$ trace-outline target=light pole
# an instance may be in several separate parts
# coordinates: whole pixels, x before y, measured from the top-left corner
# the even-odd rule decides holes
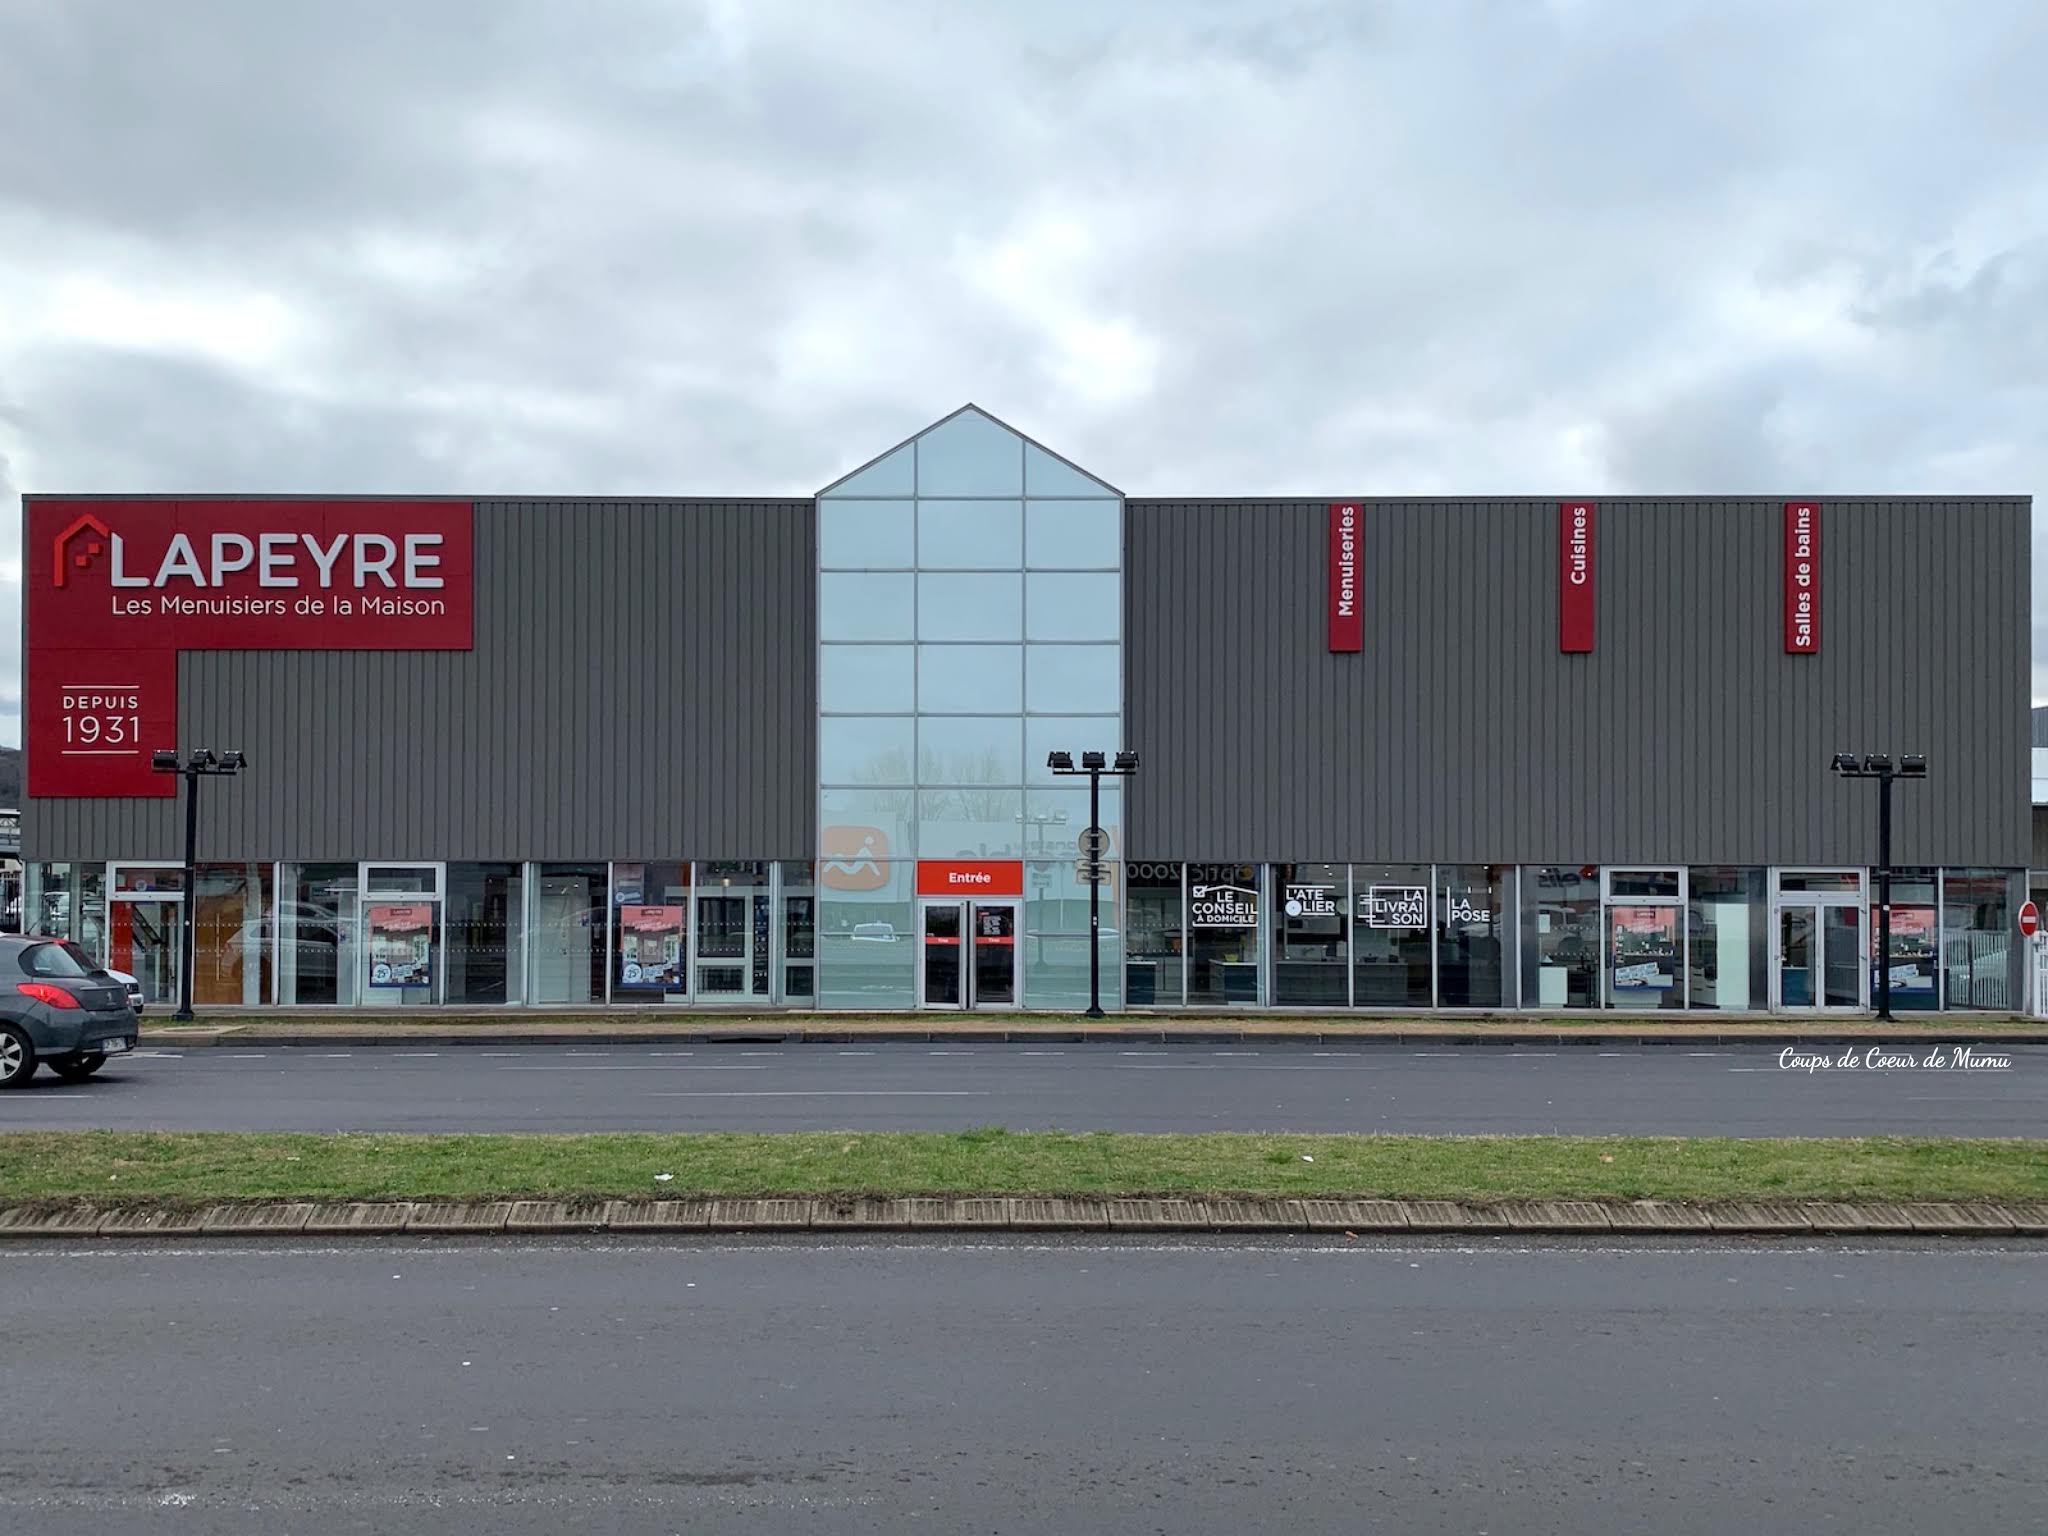
[[[1100,825],[1099,805],[1100,781],[1105,774],[1118,777],[1134,775],[1139,765],[1137,753],[1118,749],[1111,766],[1102,751],[1083,751],[1078,769],[1071,752],[1055,751],[1048,754],[1048,768],[1057,776],[1088,775],[1090,783],[1090,823],[1083,835],[1082,852],[1086,860],[1090,891],[1090,1003],[1085,1016],[1094,1020],[1105,1017],[1100,1005],[1099,906],[1103,856],[1108,837]]]
[[[1888,754],[1868,754],[1860,758],[1854,753],[1836,753],[1831,762],[1832,769],[1843,778],[1877,778],[1879,785],[1879,1002],[1876,1019],[1891,1022],[1891,865],[1892,786],[1895,778],[1925,778],[1928,764],[1923,754],[1900,755],[1896,767]]]
[[[201,776],[232,776],[246,765],[245,753],[230,750],[217,756],[209,749],[196,749],[181,763],[176,750],[157,750],[152,753],[152,771],[179,774],[185,778],[185,834],[183,871],[179,1003],[173,1018],[184,1023],[192,1020],[192,976],[195,960],[196,899],[195,880],[197,818],[197,785]]]

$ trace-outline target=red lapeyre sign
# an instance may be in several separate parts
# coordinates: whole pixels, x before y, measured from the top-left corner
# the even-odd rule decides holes
[[[29,498],[26,504],[27,699],[28,794],[39,796],[157,797],[175,794],[176,777],[150,771],[151,752],[178,746],[176,704],[178,651],[249,649],[466,650],[472,645],[472,507],[468,502],[383,500],[78,500]]]
[[[1328,648],[1331,653],[1362,651],[1362,621],[1360,605],[1360,558],[1362,538],[1362,516],[1358,503],[1331,503],[1328,510],[1327,595]]]
[[[1560,502],[1558,529],[1559,650],[1565,653],[1590,653],[1594,648],[1595,506],[1593,502]]]
[[[917,866],[917,893],[923,895],[1012,896],[1021,894],[1023,885],[1022,862],[1013,860],[920,860]]]
[[[1787,502],[1783,509],[1783,604],[1784,652],[1791,654],[1817,654],[1820,643],[1820,508],[1816,502]]]

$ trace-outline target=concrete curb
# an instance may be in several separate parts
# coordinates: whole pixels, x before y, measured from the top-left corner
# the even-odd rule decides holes
[[[841,1028],[612,1030],[584,1033],[490,1028],[394,1034],[273,1030],[180,1031],[143,1027],[139,1042],[146,1049],[438,1048],[531,1046],[774,1045],[922,1044],[1267,1045],[1331,1045],[1371,1042],[1395,1046],[1748,1046],[1760,1048],[1840,1049],[1881,1044],[1919,1047],[1967,1045],[1993,1054],[2002,1046],[2048,1046],[2048,1031],[1970,1033],[1949,1029],[1848,1033],[1594,1032],[1511,1029],[1457,1033],[1392,1031],[1358,1027],[1322,1030],[1202,1029],[1074,1029],[1057,1027],[1004,1029],[896,1028],[854,1031]]]
[[[911,1231],[942,1232],[1188,1232],[1585,1234],[1589,1233],[1796,1236],[2048,1236],[2048,1202],[1906,1202],[1574,1200],[1471,1201],[1198,1197],[821,1197],[436,1202],[260,1201],[225,1203],[202,1209],[0,1206],[0,1239],[335,1236],[414,1236]]]

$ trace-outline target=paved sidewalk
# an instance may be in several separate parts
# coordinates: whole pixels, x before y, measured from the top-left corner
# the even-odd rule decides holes
[[[2012,1015],[1931,1015],[1926,1020],[1880,1024],[1866,1016],[1798,1019],[1781,1016],[1527,1015],[1150,1014],[1128,1013],[1093,1022],[1075,1014],[888,1014],[661,1012],[627,1009],[537,1014],[505,1009],[476,1009],[405,1018],[362,1012],[310,1015],[213,1013],[181,1026],[161,1012],[144,1015],[141,1038],[153,1046],[432,1045],[503,1045],[568,1041],[613,1045],[678,1043],[895,1041],[914,1042],[1096,1041],[1177,1044],[1290,1041],[1299,1043],[1373,1039],[1464,1043],[1707,1044],[1871,1039],[1950,1044],[2048,1044],[2048,1022]]]
[[[1329,1233],[1734,1234],[1819,1237],[1905,1234],[1954,1237],[2048,1237],[2048,1202],[1696,1202],[1593,1200],[1444,1201],[1365,1199],[984,1197],[792,1197],[620,1201],[374,1202],[250,1201],[195,1208],[168,1206],[0,1206],[0,1239],[557,1234],[751,1233],[805,1231],[1262,1232]]]

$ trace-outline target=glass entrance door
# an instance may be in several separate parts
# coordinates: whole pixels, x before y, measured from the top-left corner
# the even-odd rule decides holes
[[[1863,1006],[1862,908],[1844,903],[1784,903],[1778,911],[1778,1007],[1786,1009],[1857,1009]]]
[[[1017,906],[1010,902],[991,903],[977,902],[970,905],[973,946],[971,1007],[1014,1007],[1016,999],[1016,952]]]
[[[965,1006],[965,976],[963,961],[964,902],[945,902],[924,904],[920,918],[920,941],[919,1000],[922,1007],[959,1009]]]
[[[109,903],[108,968],[135,976],[146,1004],[176,1007],[180,1000],[183,901],[175,897],[133,898],[116,895]]]

